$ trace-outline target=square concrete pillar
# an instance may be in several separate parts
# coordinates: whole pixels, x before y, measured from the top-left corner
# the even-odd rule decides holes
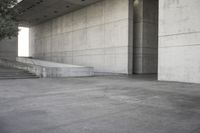
[[[157,73],[158,57],[158,0],[134,0],[134,33],[133,52],[133,72],[135,73],[142,74],[153,73]]]
[[[200,7],[200,0],[181,0],[177,1],[171,0],[160,0],[159,11],[159,69],[158,80],[172,81],[189,82],[196,83],[200,83],[200,55],[199,57],[200,49],[200,15],[199,17],[200,10],[199,5]]]

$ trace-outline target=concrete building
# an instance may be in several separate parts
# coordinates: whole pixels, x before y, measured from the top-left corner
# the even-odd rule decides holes
[[[121,74],[154,74],[158,73],[158,80],[200,83],[200,68],[199,43],[200,36],[198,37],[200,27],[199,22],[200,18],[198,18],[200,1],[194,0],[108,0],[27,0],[23,0],[18,5],[22,14],[19,17],[22,26],[28,26],[30,29],[30,56],[37,59],[61,63],[94,67],[95,73],[98,74],[112,73]]]

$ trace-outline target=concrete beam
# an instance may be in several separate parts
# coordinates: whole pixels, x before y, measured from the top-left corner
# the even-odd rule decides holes
[[[18,8],[20,13],[19,14],[18,18],[20,21],[21,26],[26,26],[35,25],[48,20],[62,15],[73,11],[84,7],[88,5],[96,2],[101,0],[23,0],[15,7]]]

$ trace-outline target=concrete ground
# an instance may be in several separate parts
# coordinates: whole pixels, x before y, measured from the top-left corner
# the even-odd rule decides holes
[[[150,76],[135,76],[131,77],[121,76],[107,76],[103,77],[72,78],[60,79],[30,79],[8,80],[0,80],[0,133],[200,133],[200,84],[190,84],[170,82],[159,82]]]

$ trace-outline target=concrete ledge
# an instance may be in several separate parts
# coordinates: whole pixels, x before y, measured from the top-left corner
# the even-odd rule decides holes
[[[88,76],[92,76],[94,75],[94,71],[92,67],[87,67],[71,65],[64,64],[51,62],[39,60],[27,58],[21,58],[17,57],[16,60],[18,61],[12,61],[4,59],[0,59],[0,64],[3,66],[15,68],[26,70],[37,75],[37,76],[44,77],[44,78],[47,77],[53,78],[54,77],[77,77]]]

